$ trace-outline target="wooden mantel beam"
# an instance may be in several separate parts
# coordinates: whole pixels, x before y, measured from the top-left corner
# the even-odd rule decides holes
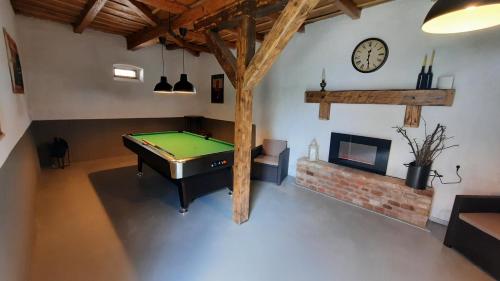
[[[444,90],[432,89],[430,90],[356,90],[334,91],[306,91],[305,96],[305,103],[318,103],[322,102],[331,103],[360,104],[380,104],[403,105],[437,106],[451,106],[453,103],[455,90]]]
[[[285,47],[292,37],[300,28],[306,19],[309,13],[317,4],[320,0],[290,0],[274,24],[271,30],[266,36],[261,46],[248,67],[245,74],[244,85],[244,89],[252,89],[262,79],[272,66],[278,56]]]
[[[419,127],[421,115],[422,106],[452,106],[455,94],[455,90],[443,90],[439,89],[421,90],[401,90],[355,90],[333,91],[305,91],[305,103],[320,103],[319,120],[330,120],[330,108],[332,103],[357,104],[377,104],[400,105],[406,105],[406,109],[404,123],[406,127]]]
[[[361,9],[357,7],[357,5],[351,0],[337,0],[336,3],[336,4],[340,9],[340,10],[353,19],[359,19],[361,15]]]
[[[226,45],[223,39],[219,35],[216,31],[210,31],[209,29],[206,33],[207,44],[209,48],[214,55],[228,77],[230,81],[235,88],[237,87],[236,82],[236,58]]]
[[[93,22],[95,18],[104,6],[106,4],[107,0],[89,0],[80,15],[78,20],[74,25],[74,32],[77,33],[82,33],[84,30],[86,28]]]

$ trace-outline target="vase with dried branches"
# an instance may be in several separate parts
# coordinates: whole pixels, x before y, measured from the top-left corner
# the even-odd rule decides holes
[[[399,133],[407,141],[415,160],[408,164],[408,171],[406,181],[406,185],[418,189],[426,189],[433,162],[444,151],[450,148],[459,146],[455,144],[449,146],[448,141],[453,138],[446,135],[446,126],[439,124],[437,124],[436,128],[429,134],[427,130],[427,125],[424,119],[425,129],[425,136],[424,140],[419,142],[418,138],[411,138],[405,128],[401,127],[395,127],[397,133]]]

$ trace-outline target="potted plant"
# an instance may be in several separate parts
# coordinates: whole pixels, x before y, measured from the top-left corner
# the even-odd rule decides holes
[[[447,145],[447,141],[454,137],[446,137],[446,126],[438,124],[431,134],[427,134],[427,127],[425,123],[425,139],[421,143],[415,138],[410,138],[408,135],[407,130],[402,127],[395,127],[397,132],[405,138],[411,148],[411,152],[414,156],[415,160],[406,165],[408,169],[406,180],[406,185],[418,189],[426,189],[432,165],[435,159],[445,150],[453,147],[457,147],[459,145]]]

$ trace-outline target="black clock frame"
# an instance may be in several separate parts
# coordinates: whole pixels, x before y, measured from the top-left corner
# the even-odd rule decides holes
[[[358,43],[360,44],[357,44],[352,53],[351,60],[351,62],[354,68],[358,71],[362,73],[369,73],[374,72],[381,68],[384,65],[388,58],[389,54],[389,49],[387,44],[382,39],[378,38],[368,38]],[[358,48],[359,47],[364,43],[371,40],[380,41],[378,42],[382,43],[386,50],[386,54],[381,64],[376,68],[372,70],[368,70],[366,71],[358,69],[354,61],[355,53]]]

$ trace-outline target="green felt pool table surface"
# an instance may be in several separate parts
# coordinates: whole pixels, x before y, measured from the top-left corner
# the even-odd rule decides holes
[[[168,131],[166,132],[144,133],[134,134],[129,135],[139,141],[146,141],[172,154],[177,159],[191,158],[211,154],[230,151],[234,151],[234,145],[230,143],[224,142],[216,139],[210,138],[207,139],[203,136],[187,132]]]

